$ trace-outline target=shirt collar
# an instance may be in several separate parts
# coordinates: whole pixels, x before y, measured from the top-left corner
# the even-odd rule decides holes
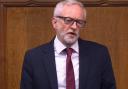
[[[54,42],[54,49],[58,54],[62,52],[66,47],[64,44],[63,45],[61,41],[59,41],[59,40],[56,35]],[[79,53],[79,49],[78,42],[77,40],[71,47],[76,53]]]

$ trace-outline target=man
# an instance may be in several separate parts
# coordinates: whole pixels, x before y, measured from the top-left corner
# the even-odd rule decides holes
[[[53,17],[52,22],[53,27],[56,33],[56,35],[54,39],[50,42],[39,47],[31,49],[26,53],[23,65],[22,75],[21,82],[21,89],[116,89],[115,86],[115,81],[112,68],[110,57],[108,53],[107,48],[99,44],[93,42],[87,41],[85,41],[79,38],[79,33],[80,29],[84,27],[86,23],[86,11],[81,3],[75,0],[66,0],[58,3],[55,8]],[[71,49],[70,54],[66,53],[66,49]],[[69,64],[71,65],[68,65],[68,64],[67,60],[71,59],[69,60],[71,60]],[[70,69],[69,68],[67,66],[70,66]]]

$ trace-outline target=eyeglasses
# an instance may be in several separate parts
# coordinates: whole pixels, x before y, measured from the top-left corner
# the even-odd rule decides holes
[[[86,22],[86,21],[72,18],[70,17],[57,16],[55,17],[59,18],[63,20],[65,24],[69,25],[73,25],[74,22],[76,22],[76,26],[80,28],[83,28],[85,26]]]

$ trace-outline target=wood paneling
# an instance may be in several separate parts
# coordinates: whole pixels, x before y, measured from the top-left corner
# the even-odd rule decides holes
[[[128,0],[108,0],[111,1],[128,1]]]
[[[30,1],[32,0],[0,0],[0,2],[25,2]]]
[[[2,2],[21,2],[32,1],[45,2],[57,2],[62,0],[0,0]],[[101,1],[99,0],[78,0],[81,1]]]
[[[0,0],[0,4],[1,2],[4,6],[11,7],[15,7],[13,6],[19,7],[20,6],[21,7],[28,6],[31,7],[29,6],[36,7],[51,7],[56,6],[54,5],[58,2],[62,0]],[[103,7],[109,7],[110,6],[115,7],[128,6],[128,0],[79,0],[82,1],[86,8],[87,7],[98,7],[96,6],[100,7],[98,6]]]
[[[6,56],[6,72],[7,80],[8,84],[7,82],[7,88],[5,89],[19,89],[19,83],[21,70],[20,70],[22,63],[23,56],[22,56],[26,48],[26,43],[25,45],[26,41],[25,42],[26,33],[25,35],[26,30],[25,32],[26,28],[25,30],[27,24],[26,23],[25,18],[24,18],[26,14],[24,9],[18,10],[15,11],[11,9],[7,9],[7,22],[6,39],[6,45],[5,49],[6,53],[5,52]]]
[[[78,0],[81,1],[85,1],[83,2],[88,1],[92,1],[90,2],[95,1],[101,1],[99,0]],[[55,2],[60,1],[62,0],[48,0],[51,2]],[[34,1],[46,2],[48,1],[46,0],[36,0]]]
[[[5,59],[5,45],[4,47],[5,42],[4,37],[5,31],[3,30],[4,26],[4,18],[3,17],[4,13],[4,9],[2,4],[0,4],[0,87],[1,89],[5,89],[5,86],[4,86],[6,83],[5,78],[6,80],[5,75],[5,62],[6,64]]]

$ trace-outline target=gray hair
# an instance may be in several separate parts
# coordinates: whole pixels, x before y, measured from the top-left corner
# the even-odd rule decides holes
[[[83,4],[80,2],[76,0],[66,0],[62,1],[61,0],[58,4],[57,2],[56,8],[55,6],[53,16],[59,16],[62,12],[63,7],[66,5],[79,5],[82,9],[83,7],[84,17],[85,19],[86,15],[86,11]]]

